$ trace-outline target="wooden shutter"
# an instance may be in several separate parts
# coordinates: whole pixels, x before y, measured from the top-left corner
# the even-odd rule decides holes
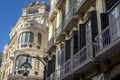
[[[66,40],[65,43],[65,63],[69,58],[70,60],[70,40]]]
[[[101,30],[103,31],[109,24],[108,14],[106,13],[102,13],[100,14],[101,24]]]
[[[48,63],[48,70],[47,77],[49,77],[51,73],[51,60],[49,60]]]
[[[70,11],[72,16],[73,15],[75,14],[75,6],[76,0],[70,0],[70,10],[69,13]]]
[[[107,29],[107,27],[109,24],[109,18],[107,13],[102,13],[100,14],[101,22],[101,31],[103,31],[106,27]],[[108,28],[106,31],[102,33],[102,38],[103,46],[106,46],[111,40],[109,34],[110,36],[110,30]],[[105,39],[105,37],[106,37],[106,38]]]
[[[79,49],[82,49],[86,44],[86,38],[85,25],[84,24],[80,24],[79,27]]]
[[[95,11],[91,11],[90,14],[91,25],[91,29],[92,41],[94,41],[94,39],[98,34],[98,30],[97,17],[97,12]]]
[[[44,75],[44,80],[46,80],[47,71],[46,66],[45,64],[44,69],[44,73],[43,77]]]
[[[63,30],[65,18],[65,6],[62,10],[62,23],[61,26],[62,24],[61,28],[61,32]]]
[[[55,71],[55,67],[56,61],[56,55],[53,55],[52,62],[52,73],[56,72]]]
[[[78,48],[78,31],[74,31],[73,34],[73,39],[74,43],[73,41],[74,46],[74,50],[73,50],[75,55],[76,52],[77,54]]]

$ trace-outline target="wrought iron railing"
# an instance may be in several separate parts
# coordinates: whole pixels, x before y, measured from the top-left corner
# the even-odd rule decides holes
[[[93,53],[93,48],[94,44],[92,43],[90,43],[88,44],[76,53],[73,58],[74,62],[73,61],[74,66],[73,64],[74,70],[76,70],[83,66],[84,63],[88,61],[89,62],[94,58]]]
[[[120,17],[119,17],[107,27],[100,33],[95,37],[95,41],[97,46],[96,47],[95,52],[96,54],[100,51],[104,49],[110,45],[119,38],[120,38]]]
[[[60,70],[59,69],[57,70],[48,77],[47,78],[46,80],[59,80],[60,78]]]
[[[85,1],[86,0],[76,0],[76,13],[78,11],[81,6],[82,6]]]
[[[57,37],[63,30],[64,26],[64,20],[63,20],[58,27],[55,32],[55,36]]]
[[[70,21],[75,14],[76,8],[74,7],[72,7],[66,15],[65,17],[65,21],[64,25],[66,26]]]

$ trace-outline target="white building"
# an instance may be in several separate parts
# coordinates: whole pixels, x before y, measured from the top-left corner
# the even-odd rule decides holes
[[[23,11],[22,15],[19,19],[15,26],[12,27],[12,31],[10,33],[10,41],[5,47],[3,53],[3,61],[1,69],[1,80],[22,80],[26,77],[23,76],[23,74],[25,71],[25,69],[27,69],[29,73],[27,77],[26,76],[27,80],[43,80],[44,68],[45,61],[44,60],[45,55],[45,51],[47,47],[47,37],[48,33],[46,29],[47,28],[47,24],[48,12],[46,11],[47,7],[45,3],[44,2],[40,2],[36,0],[33,0],[33,2],[23,8]]]

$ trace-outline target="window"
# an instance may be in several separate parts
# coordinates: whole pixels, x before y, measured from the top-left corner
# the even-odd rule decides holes
[[[70,0],[70,6],[71,4],[70,8],[70,12],[72,13],[70,13],[71,15],[75,15],[75,10],[76,4],[76,0]]]
[[[27,13],[29,14],[35,14],[39,12],[38,10],[32,10]]]
[[[28,65],[31,64],[31,57],[28,57],[28,64],[24,64],[26,62],[27,56],[19,56],[16,62],[17,62],[16,67],[17,68],[25,68],[26,65],[28,69],[29,68],[32,66]]]
[[[38,44],[40,44],[41,46],[42,37],[41,33],[38,33]]]
[[[35,59],[35,70],[39,70],[39,60],[37,59]]]
[[[117,21],[117,20],[120,16],[120,4],[113,9],[112,10],[109,14],[109,20],[111,27],[110,26],[111,35],[111,39],[112,41],[116,39],[118,37],[119,31],[118,33],[119,25]]]
[[[19,38],[19,43],[33,43],[33,41],[34,37],[32,32],[25,32],[21,34]]]
[[[91,42],[91,20],[87,20],[89,21],[85,24],[86,32],[86,44]]]
[[[61,67],[63,65],[65,60],[64,59],[64,55],[65,51],[63,46],[61,49]]]

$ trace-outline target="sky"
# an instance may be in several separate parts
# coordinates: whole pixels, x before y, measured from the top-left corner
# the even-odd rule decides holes
[[[32,2],[34,0],[1,0],[0,3],[0,51],[3,51],[4,50],[4,46],[10,41],[9,34],[11,31],[12,26],[17,23],[17,22],[19,18],[22,14],[22,11],[23,7],[24,7],[28,4]],[[38,0],[42,2],[43,2],[43,1],[48,4],[48,1],[50,0]]]

